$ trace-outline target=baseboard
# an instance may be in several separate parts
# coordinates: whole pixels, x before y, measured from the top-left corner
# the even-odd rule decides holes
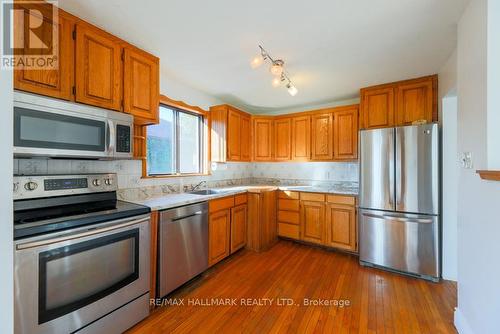
[[[454,324],[459,334],[474,334],[467,321],[463,314],[458,307],[455,309],[454,316]]]

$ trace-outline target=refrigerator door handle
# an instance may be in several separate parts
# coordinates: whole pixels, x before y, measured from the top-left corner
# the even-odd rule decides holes
[[[384,219],[386,220],[387,219],[400,222],[409,223],[422,223],[431,224],[433,223],[433,219],[427,218],[412,218],[398,217],[390,215],[380,214],[367,213],[363,213],[363,215],[372,218]]]
[[[401,183],[405,180],[402,180],[401,173],[404,167],[405,161],[404,151],[402,147],[402,142],[404,138],[403,134],[400,128],[395,128],[395,156],[396,154],[395,163],[395,177],[396,181],[395,185],[396,189],[396,208],[398,208],[402,202],[401,195],[402,197],[402,188],[406,186]]]

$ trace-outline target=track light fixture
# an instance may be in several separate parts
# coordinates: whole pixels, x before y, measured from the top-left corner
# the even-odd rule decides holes
[[[284,60],[278,59],[273,59],[265,49],[259,44],[260,51],[260,55],[254,57],[250,63],[250,66],[254,69],[259,67],[266,61],[270,61],[270,66],[269,71],[275,76],[272,81],[272,87],[278,87],[283,84],[287,89],[291,96],[295,96],[298,92],[297,88],[293,85],[288,75],[285,70],[285,64]]]

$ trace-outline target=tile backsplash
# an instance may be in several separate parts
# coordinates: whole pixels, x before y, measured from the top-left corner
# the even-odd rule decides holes
[[[184,177],[178,178],[141,178],[141,162],[136,160],[104,161],[37,159],[14,159],[14,173],[27,175],[42,174],[76,174],[99,173],[117,173],[118,179],[119,194],[122,198],[150,196],[154,194],[158,195],[182,191],[184,187],[206,181],[205,187],[210,187],[236,185],[255,183],[290,184],[302,185],[313,184],[342,183],[357,187],[358,181],[358,163],[327,162],[281,163],[235,163],[215,164],[211,175],[207,176]]]

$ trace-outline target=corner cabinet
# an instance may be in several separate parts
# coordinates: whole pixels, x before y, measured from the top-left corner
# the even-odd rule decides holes
[[[256,161],[273,161],[273,122],[273,118],[269,117],[253,117],[253,151],[254,149],[253,160]]]
[[[291,133],[291,118],[280,118],[274,120],[274,160],[279,161],[287,161],[291,159],[291,140],[292,142]]]
[[[103,108],[122,111],[123,72],[121,53],[122,55],[122,42],[113,36],[103,31],[83,23],[77,23],[76,28],[76,54],[75,77],[76,94],[75,99],[78,102]]]
[[[360,91],[361,99],[361,109],[360,128],[365,129],[380,128],[396,126],[410,125],[414,122],[419,121],[425,121],[429,123],[438,121],[437,99],[438,79],[437,75],[433,75],[420,78],[385,84],[361,89]]]
[[[229,105],[218,105],[210,108],[211,148],[211,161],[215,162],[238,161],[251,161],[251,120],[250,115]]]
[[[311,151],[311,115],[306,115],[304,116],[292,117],[291,122],[291,131],[292,135],[291,150],[291,160],[296,161],[307,161],[310,159]]]
[[[149,54],[139,49],[129,46],[125,46],[123,53],[123,73],[124,97],[123,102],[124,112],[134,115],[135,123],[144,124],[155,124],[159,122],[159,58]]]
[[[73,100],[74,72],[74,48],[72,35],[75,23],[75,19],[71,16],[60,10],[55,20],[52,16],[53,5],[46,3],[42,3],[35,5],[40,12],[31,11],[34,5],[30,3],[28,8],[18,1],[15,5],[17,10],[23,10],[23,20],[17,20],[18,16],[14,16],[14,28],[15,44],[19,41],[24,41],[25,45],[15,45],[16,49],[21,50],[18,54],[25,55],[29,54],[27,42],[29,42],[27,38],[18,38],[19,34],[24,34],[28,29],[28,23],[33,21],[34,18],[41,19],[41,24],[37,31],[46,32],[50,32],[55,31],[58,37],[54,39],[48,36],[44,36],[40,39],[44,41],[49,38],[51,43],[58,43],[52,46],[57,51],[55,68],[27,69],[22,66],[16,66],[14,69],[14,78],[13,83],[15,89],[66,100]]]

